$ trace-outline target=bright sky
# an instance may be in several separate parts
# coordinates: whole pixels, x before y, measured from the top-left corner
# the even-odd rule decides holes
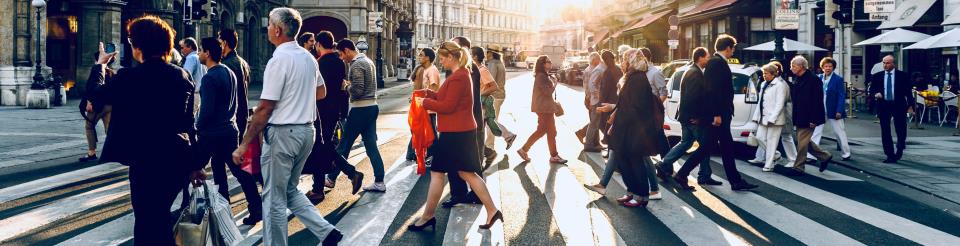
[[[587,8],[591,6],[593,0],[529,0],[532,1],[538,1],[539,14],[537,12],[538,20],[542,21],[550,17],[559,17],[560,10],[567,6],[574,6],[583,8]]]

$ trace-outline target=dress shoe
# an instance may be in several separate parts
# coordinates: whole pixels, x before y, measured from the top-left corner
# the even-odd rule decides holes
[[[356,173],[352,179],[351,177],[352,189],[352,194],[357,194],[360,189],[362,185],[364,174],[360,172],[356,172]]]
[[[897,160],[893,158],[888,157],[888,158],[883,161],[883,163],[897,163]]]
[[[763,166],[761,165],[765,162],[762,160],[756,159],[752,159],[747,161],[748,163],[754,166]]]
[[[551,157],[549,161],[551,162],[549,163],[561,164],[565,164],[569,161],[558,156],[553,156],[555,157]]]
[[[522,160],[526,161],[530,161],[531,160],[529,156],[528,155],[527,150],[521,149],[517,151],[518,155],[520,156]]]
[[[321,245],[326,246],[333,246],[337,245],[341,241],[343,237],[342,233],[338,230],[335,229],[329,233],[323,241]]]
[[[632,199],[628,201],[622,203],[623,206],[628,207],[648,207],[646,206],[650,203],[649,202],[648,200],[642,200],[638,201],[634,199]]]
[[[849,157],[842,157],[842,160],[845,161],[850,161],[852,159],[851,156],[847,156]]]
[[[826,170],[832,159],[832,156],[825,160],[820,162],[819,169],[820,172],[824,172]]]
[[[659,170],[656,172],[656,176],[661,179],[661,181],[665,182],[668,181],[671,174],[667,173],[668,172],[660,171]]]
[[[678,188],[685,190],[693,191],[696,189],[695,188],[689,185],[688,182],[687,178],[683,177],[679,177],[675,175],[674,174],[673,180],[678,184]]]
[[[461,203],[464,203],[457,198],[450,198],[450,199],[441,203],[441,206],[445,208],[451,208]]]
[[[428,220],[423,224],[418,226],[414,224],[408,225],[407,229],[410,231],[423,231],[426,227],[430,226],[432,230],[436,231],[435,230],[436,222],[436,218],[432,218]]]
[[[498,220],[502,222],[503,222],[503,217],[502,213],[498,210],[487,224],[478,226],[481,229],[488,229],[492,227],[496,222]]]
[[[708,178],[703,180],[698,180],[698,182],[697,183],[701,185],[712,185],[714,186],[721,185],[724,183],[719,181]]]
[[[325,201],[325,193],[324,195],[323,191],[319,191],[319,192],[311,190],[306,193],[306,197],[313,203],[318,203],[323,201],[324,199]]]
[[[578,140],[579,140],[581,144],[585,143],[585,135],[586,133],[584,129],[581,129],[577,131],[576,130],[575,134]]]
[[[84,162],[93,161],[98,159],[98,158],[95,154],[93,155],[87,155],[84,157],[78,159],[79,162]]]
[[[736,191],[749,190],[753,189],[758,187],[758,185],[751,184],[744,181],[741,181],[741,182],[733,184],[731,184],[731,189]]]
[[[252,226],[257,224],[258,222],[262,221],[262,216],[252,216],[252,215],[248,217],[243,219],[242,222],[244,225],[248,225]]]
[[[624,195],[617,199],[616,198],[617,202],[622,203],[629,201],[633,199],[633,196],[631,195]]]

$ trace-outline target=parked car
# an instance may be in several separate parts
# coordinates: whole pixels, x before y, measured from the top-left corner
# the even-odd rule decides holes
[[[569,60],[564,62],[563,66],[558,72],[558,76],[561,83],[566,83],[566,84],[582,86],[583,84],[583,72],[589,65],[589,60]]]
[[[754,110],[759,99],[758,90],[758,86],[761,82],[762,74],[759,67],[753,64],[742,65],[738,64],[729,64],[730,68],[733,74],[734,106],[734,113],[731,123],[731,133],[735,142],[746,143],[751,133],[753,133],[757,127],[756,123],[749,120]],[[672,141],[682,136],[681,124],[676,120],[676,116],[681,96],[681,92],[680,81],[684,72],[689,69],[690,65],[686,65],[676,69],[672,76],[668,77],[668,99],[664,102],[665,114],[665,119],[663,128],[666,134]]]
[[[534,56],[530,56],[525,59],[525,64],[526,62],[527,69],[533,69],[535,65],[538,58],[539,57]]]
[[[674,72],[677,68],[685,66],[690,64],[691,60],[689,59],[678,59],[660,66],[661,70],[663,73],[664,77],[665,77],[669,78]]]

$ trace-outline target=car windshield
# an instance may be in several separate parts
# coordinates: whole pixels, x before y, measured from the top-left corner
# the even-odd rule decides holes
[[[733,73],[733,92],[736,94],[747,94],[750,88],[751,83],[750,82],[752,77],[747,75],[738,73]],[[672,81],[674,81],[671,87],[672,90],[680,90],[680,81],[686,69],[677,71],[673,74]]]

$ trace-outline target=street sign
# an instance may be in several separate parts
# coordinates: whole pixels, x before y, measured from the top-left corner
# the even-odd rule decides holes
[[[772,0],[772,5],[774,16],[774,30],[798,30],[799,28],[800,17],[799,16],[800,12],[799,5],[794,1]]]
[[[678,26],[679,24],[679,19],[677,15],[672,15],[668,17],[668,24],[671,26]]]
[[[672,40],[667,40],[668,45],[670,48],[671,49],[677,49],[677,48],[679,45],[679,40],[678,40],[670,39]]]
[[[668,39],[673,40],[678,40],[679,38],[679,31],[674,29],[672,29],[668,31]]]
[[[372,12],[368,13],[368,31],[372,33],[379,33],[383,32],[383,29],[384,23],[382,18],[383,12]]]
[[[864,0],[864,12],[869,13],[891,13],[895,11],[896,5],[896,0]]]
[[[890,16],[892,13],[875,12],[873,13],[868,13],[869,17],[869,21],[885,21],[889,20]]]

